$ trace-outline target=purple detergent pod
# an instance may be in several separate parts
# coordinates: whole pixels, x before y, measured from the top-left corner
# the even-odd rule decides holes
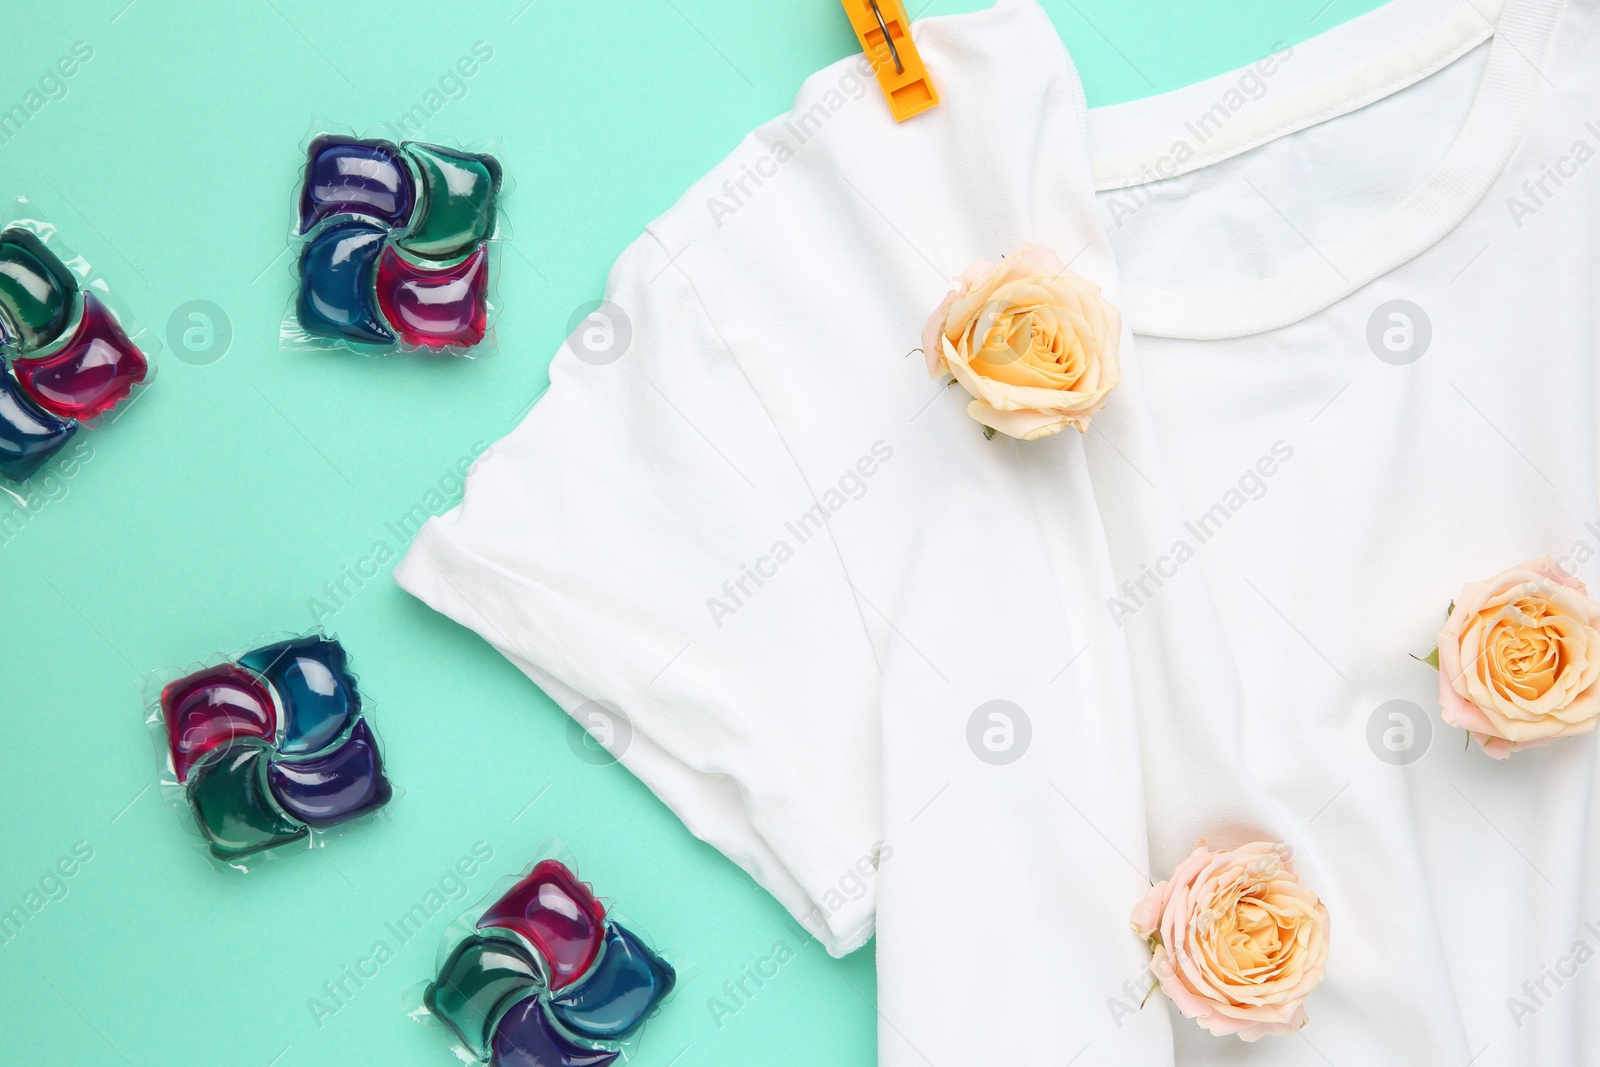
[[[0,491],[27,507],[34,492],[24,484],[65,450],[64,464],[93,455],[82,444],[66,449],[82,426],[98,426],[115,409],[128,407],[133,396],[152,380],[158,341],[125,312],[102,277],[63,241],[55,227],[41,217],[28,199],[21,196],[0,212]]]
[[[301,191],[299,233],[308,233],[319,221],[342,214],[362,216],[390,229],[407,225],[415,196],[412,174],[394,143],[375,139],[362,140],[323,134],[315,137],[307,148],[307,164]]]
[[[163,793],[204,841],[203,848],[218,866],[241,869],[295,841],[318,848],[327,832],[385,808],[395,794],[345,650],[337,638],[318,631],[263,642],[247,652],[177,671],[162,672],[146,682],[147,719],[161,760]]]
[[[294,262],[296,292],[280,328],[281,346],[300,349],[348,349],[365,353],[412,352],[475,356],[492,350],[500,245],[510,237],[501,203],[510,189],[492,143],[465,148],[358,134],[319,122],[304,144],[305,161],[295,193]]]
[[[455,1056],[465,1063],[483,1063],[495,1067],[604,1067],[631,1056],[643,1025],[672,994],[681,969],[658,954],[578,879],[570,854],[556,842],[546,842],[539,859],[518,877],[502,879],[493,892],[448,927],[431,981],[408,992],[412,1016],[441,1024],[453,1036]]]

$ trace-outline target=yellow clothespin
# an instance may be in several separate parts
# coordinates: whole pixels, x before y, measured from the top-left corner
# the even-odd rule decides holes
[[[895,119],[901,122],[938,104],[938,96],[909,32],[909,21],[900,0],[842,0],[851,23],[862,46],[872,65]]]

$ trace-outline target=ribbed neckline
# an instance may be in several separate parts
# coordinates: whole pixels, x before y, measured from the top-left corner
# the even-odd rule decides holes
[[[1211,340],[1275,330],[1313,315],[1428,249],[1461,223],[1488,192],[1520,143],[1544,79],[1543,67],[1562,6],[1561,0],[1507,0],[1493,35],[1484,73],[1465,123],[1446,154],[1421,185],[1389,211],[1340,242],[1323,244],[1315,255],[1279,274],[1241,286],[1202,290],[1144,290],[1123,286],[1125,309],[1136,334]],[[1293,47],[1302,68],[1273,90],[1285,98],[1298,88],[1293,77],[1359,85],[1364,75],[1377,84],[1337,105],[1282,123],[1273,136],[1305,128],[1359,107],[1415,82],[1456,57],[1452,54],[1428,66],[1426,50],[1408,80],[1391,70],[1407,50],[1431,32],[1435,40],[1446,22],[1493,12],[1488,0],[1400,0]],[[1205,99],[1248,68],[1185,89],[1089,112],[1090,148],[1097,155],[1123,154],[1136,145],[1170,143],[1186,137],[1180,116],[1193,113],[1192,99]]]

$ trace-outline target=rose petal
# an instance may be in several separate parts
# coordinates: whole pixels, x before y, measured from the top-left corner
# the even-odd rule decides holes
[[[930,378],[937,378],[949,371],[943,355],[945,342],[943,332],[947,313],[957,297],[957,290],[952,290],[945,297],[924,326],[922,341],[923,352]]]
[[[999,411],[976,399],[969,402],[967,410],[969,416],[983,425],[1014,438],[1029,441],[1057,434],[1073,421],[1055,413],[1031,411]]]

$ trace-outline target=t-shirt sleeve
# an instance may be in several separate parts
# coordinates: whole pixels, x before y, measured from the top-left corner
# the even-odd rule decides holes
[[[881,823],[877,668],[860,613],[826,529],[798,548],[787,530],[816,504],[771,417],[712,325],[689,280],[648,233],[626,251],[613,269],[595,336],[574,335],[552,360],[549,389],[515,430],[486,453],[469,478],[462,505],[425,525],[395,574],[401,587],[489,641],[595,735],[699,836],[744,868],[837,956],[861,946],[873,933],[872,881]]]

